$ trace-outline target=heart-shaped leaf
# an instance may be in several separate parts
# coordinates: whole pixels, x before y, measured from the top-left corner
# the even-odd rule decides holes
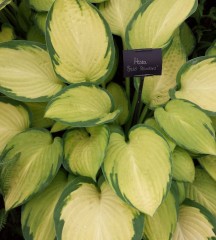
[[[185,99],[190,101],[196,104],[206,111],[210,114],[215,115],[216,113],[216,93],[215,95],[216,87],[215,81],[216,61],[216,57],[214,56],[212,57],[200,57],[189,61],[183,65],[179,72],[177,76],[177,90],[172,92],[171,93],[172,98]]]
[[[31,129],[20,133],[10,140],[6,146],[0,157],[1,161],[0,178],[5,204],[6,210],[16,207],[26,202],[31,196],[44,188],[52,181],[59,169],[63,152],[61,139],[59,138],[52,139],[51,135],[47,130]]]
[[[188,199],[186,199],[180,207],[177,226],[174,234],[172,240],[196,240],[207,239],[211,240],[215,239],[216,220],[215,219],[210,212],[201,205]]]
[[[84,176],[93,178],[95,181],[96,175],[103,161],[105,154],[106,149],[109,139],[109,132],[108,127],[104,126],[99,126],[83,129],[74,129],[66,133],[64,137],[64,164],[67,170],[75,174],[78,174]]]
[[[123,134],[116,132],[111,133],[109,144],[103,166],[103,170],[109,183],[110,183],[118,195],[125,201],[135,207],[142,212],[152,216],[161,203],[169,188],[171,176],[170,150],[168,144],[159,133],[148,127],[142,125],[138,125],[131,130],[129,136],[129,141],[125,143],[125,138]]]
[[[54,209],[61,194],[65,187],[67,183],[67,179],[66,175],[63,171],[59,171],[57,175],[48,187],[42,192],[38,194],[29,201],[22,207],[21,220],[22,226],[22,230],[24,238],[30,240],[43,239],[50,240],[54,240],[56,235],[55,231],[54,220]]]
[[[177,99],[168,102],[164,108],[157,108],[155,111],[155,118],[164,131],[180,146],[194,153],[199,154],[209,154],[216,155],[215,133],[211,123],[211,119],[202,111],[195,104],[182,100],[177,100]]]
[[[6,95],[12,98],[26,102],[45,102],[47,101],[64,87],[63,83],[59,81],[55,74],[50,60],[49,55],[44,49],[44,45],[27,41],[10,41],[12,42],[0,43],[0,91]]]
[[[75,240],[79,239],[98,240],[111,240],[109,239],[118,240],[140,240],[142,236],[143,225],[144,221],[143,215],[130,207],[118,198],[107,183],[103,182],[97,187],[94,182],[88,179],[80,178],[72,181],[66,188],[62,194],[57,204],[55,211],[55,222],[57,237],[60,240]]]
[[[83,83],[81,84],[75,84],[70,86],[66,88],[62,91],[49,102],[45,115],[45,117],[51,118],[64,124],[70,125],[74,127],[89,127],[112,121],[117,117],[120,112],[118,109],[114,111],[114,103],[112,99],[108,93],[103,89],[89,83]]]
[[[136,13],[128,25],[126,32],[126,42],[129,49],[152,48],[162,48],[166,46],[171,38],[175,30],[180,26],[182,22],[196,10],[198,3],[196,0],[162,0],[151,1],[153,0],[147,0],[143,5]],[[181,11],[178,10],[181,9]]]
[[[56,0],[48,15],[47,22],[47,30],[46,34],[47,46],[56,72],[61,79],[69,83],[86,82],[91,82],[100,83],[107,80],[112,71],[114,65],[115,51],[112,35],[108,26],[96,8],[85,0],[74,1],[68,0]]]
[[[196,172],[195,179],[193,183],[189,183],[187,184],[186,193],[186,197],[197,202],[201,204],[206,208],[216,217],[216,197],[215,199],[216,193],[216,183],[204,170],[196,168]]]

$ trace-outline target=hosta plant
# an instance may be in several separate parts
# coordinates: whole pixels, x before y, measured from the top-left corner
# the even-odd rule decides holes
[[[216,57],[213,43],[204,56],[200,56],[189,60],[189,55],[194,51],[195,39],[193,33],[185,21],[195,12],[198,6],[197,0],[108,0],[104,1],[72,0],[24,0],[20,1],[0,1],[0,19],[3,24],[0,48],[0,187],[5,207],[0,210],[0,230],[7,217],[16,208],[21,208],[22,235],[27,240],[152,240],[216,240],[216,165],[215,119],[216,109]],[[158,76],[146,76],[142,87],[140,77],[122,79],[122,50],[143,49],[147,48],[162,48],[162,74]],[[19,20],[15,25],[14,18]],[[137,93],[141,90],[141,96]]]

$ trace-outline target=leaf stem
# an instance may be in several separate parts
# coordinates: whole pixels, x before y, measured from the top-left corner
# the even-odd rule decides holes
[[[132,120],[134,113],[134,112],[138,98],[138,93],[139,92],[135,91],[133,97],[132,105],[131,106],[130,110],[130,114],[129,118],[125,127],[125,132],[127,133],[129,130],[131,126]]]
[[[140,77],[140,82],[138,92],[138,98],[134,112],[133,116],[132,125],[132,126],[136,124],[138,122],[139,116],[139,110],[141,106],[142,102],[141,100],[142,96],[142,92],[144,83],[144,76],[142,77]]]
[[[148,105],[144,105],[146,106],[144,107],[139,119],[138,123],[143,123],[148,112]]]

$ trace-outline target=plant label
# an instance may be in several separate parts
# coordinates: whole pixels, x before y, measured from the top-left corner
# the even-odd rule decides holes
[[[134,50],[124,50],[123,53],[124,73],[124,77],[144,76],[151,75],[161,75],[162,71],[162,49],[138,49]]]

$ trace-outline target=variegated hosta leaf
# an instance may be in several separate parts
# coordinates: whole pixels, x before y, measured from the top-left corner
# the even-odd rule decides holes
[[[216,40],[215,40],[212,45],[208,48],[205,54],[207,56],[216,56]]]
[[[66,133],[64,137],[64,164],[67,170],[75,174],[78,174],[84,176],[93,178],[95,180],[98,171],[103,161],[109,139],[109,130],[107,126],[97,126],[93,127],[84,129],[74,129]]]
[[[129,115],[129,103],[125,92],[121,86],[113,82],[111,82],[107,87],[107,91],[111,94],[114,100],[116,110],[117,109],[121,109],[122,111],[116,120],[116,123],[122,125],[124,125],[128,119]]]
[[[15,38],[15,34],[14,29],[11,25],[7,24],[3,24],[1,27],[0,36],[0,42],[6,42],[14,39]]]
[[[169,192],[166,198],[162,204],[160,206],[155,213],[153,217],[147,216],[146,216],[145,220],[144,235],[144,239],[157,240],[162,239],[166,240],[171,239],[173,233],[175,229],[177,221],[177,216],[176,201],[173,195]]]
[[[30,129],[15,136],[6,146],[1,156],[1,165],[0,178],[2,187],[6,210],[17,207],[25,202],[33,195],[48,185],[52,180],[58,171],[59,167],[60,167],[63,150],[62,149],[62,142],[60,138],[53,139],[50,133],[46,130]]]
[[[27,102],[43,102],[47,101],[55,94],[63,88],[64,84],[60,82],[58,78],[55,76],[49,56],[49,54],[44,50],[44,46],[40,44],[26,41],[10,41],[12,42],[0,43],[0,92],[1,92],[10,97],[19,100]]]
[[[62,123],[70,125],[74,127],[88,127],[98,125],[107,122],[113,121],[117,117],[120,112],[120,110],[113,111],[114,105],[113,101],[108,93],[103,89],[91,84],[87,83],[78,84],[72,85],[66,88],[62,91],[49,102],[45,116],[46,117],[53,119]]]
[[[158,131],[164,138],[167,142],[170,148],[171,152],[175,149],[176,145],[174,141],[168,136],[158,124],[154,118],[149,118],[143,123],[148,126],[149,126],[154,129]]]
[[[194,165],[193,160],[186,150],[176,147],[174,151],[172,157],[173,155],[173,178],[179,181],[189,182],[193,182],[195,175],[195,169]]]
[[[6,5],[10,4],[12,0],[0,0],[0,10],[2,10]]]
[[[49,11],[51,7],[55,0],[41,0],[43,1],[39,0],[28,0],[31,7],[35,10],[39,12],[43,12],[45,11],[45,12]]]
[[[189,56],[193,51],[195,47],[196,43],[196,39],[192,31],[186,22],[185,22],[181,25],[180,29],[180,33],[181,41],[187,56]]]
[[[200,169],[197,168],[194,182],[192,183],[187,184],[186,193],[186,197],[199,203],[209,210],[216,218],[216,181],[213,180],[204,170]]]
[[[103,170],[109,183],[123,200],[130,204],[142,212],[152,216],[161,203],[169,188],[171,171],[170,152],[168,144],[159,133],[150,128],[143,125],[138,125],[130,131],[128,142],[125,142],[125,136],[118,132],[112,132],[110,138],[103,166]]]
[[[29,102],[30,103],[26,103],[26,104],[30,110],[32,114],[32,121],[31,123],[32,127],[44,128],[48,128],[48,127],[52,126],[53,122],[53,120],[46,118],[44,118],[45,110],[47,103],[43,103]]]
[[[46,25],[47,13],[45,12],[46,13],[42,12],[44,13],[36,13],[34,16],[34,21],[38,28],[44,33],[45,33],[46,29]]]
[[[126,28],[129,22],[137,10],[141,7],[142,1],[143,0],[132,0],[134,1],[128,0],[109,0],[99,5],[99,9],[102,14],[105,18],[109,25],[113,34],[120,36],[123,40],[124,43],[125,38],[125,34]]]
[[[62,171],[60,171],[48,187],[42,192],[38,194],[25,204],[22,208],[21,219],[23,235],[25,239],[32,240],[54,240],[56,235],[55,231],[54,218],[54,210],[58,200],[62,192],[67,184],[67,178],[66,174]]]
[[[216,87],[215,77],[216,67],[216,56],[212,57],[200,57],[189,61],[183,65],[179,72],[177,76],[177,90],[171,94],[175,98],[188,100],[198,105],[203,109],[211,113],[212,114],[216,114],[216,93],[215,95]]]
[[[107,24],[101,16],[101,15],[96,8],[85,0],[56,0],[51,10],[48,15],[47,24],[47,31],[46,35],[47,41],[47,45],[56,73],[65,81],[69,83],[88,82],[101,83],[107,79],[111,73],[113,68],[115,55],[115,50],[111,32]]]
[[[155,118],[164,131],[180,146],[194,153],[199,154],[209,154],[216,155],[215,133],[211,123],[211,119],[202,111],[198,107],[192,103],[182,100],[174,99],[176,100],[169,101],[164,108],[160,107],[155,110]]]
[[[198,159],[198,160],[201,165],[212,178],[216,181],[216,156],[209,155],[199,158]]]
[[[23,131],[28,128],[29,128],[30,124],[30,118],[28,110],[24,107],[24,105],[18,102],[7,99],[8,98],[1,97],[0,100],[0,154],[8,142],[17,134]]]
[[[146,77],[144,83],[142,95],[142,100],[152,108],[156,108],[155,107],[166,103],[170,98],[169,94],[169,90],[175,86],[176,84],[176,76],[180,67],[186,62],[186,55],[181,43],[181,41],[179,35],[179,31],[178,31],[173,39],[172,43],[168,49],[164,52],[163,56],[162,75],[158,76],[154,76]]]
[[[57,204],[55,211],[55,222],[57,237],[60,240],[76,240],[80,239],[97,240],[132,240],[140,240],[142,235],[143,225],[143,215],[130,207],[118,198],[107,183],[103,182],[100,186],[95,186],[94,182],[88,179],[82,178],[78,178],[78,179],[69,184],[62,194]]]
[[[176,229],[173,236],[172,240],[211,240],[215,239],[216,235],[215,234],[216,225],[216,221],[212,214],[201,205],[188,199],[186,199],[182,205],[180,207],[178,217],[178,221]]]
[[[130,22],[127,28],[126,33],[126,41],[128,48],[132,49],[149,48],[161,48],[165,47],[171,38],[174,32],[188,16],[192,14],[196,10],[197,6],[197,0],[157,0],[153,1],[151,0],[147,0],[143,5],[136,13]]]

